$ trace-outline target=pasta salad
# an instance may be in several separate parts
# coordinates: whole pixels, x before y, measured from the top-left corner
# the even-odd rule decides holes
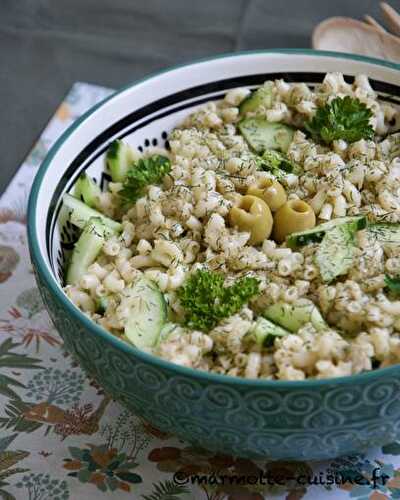
[[[119,139],[111,144],[104,161],[112,179],[105,192],[84,172],[79,178],[72,194],[65,194],[63,201],[71,222],[81,230],[66,272],[65,292],[70,299],[96,323],[139,348],[179,365],[216,373],[249,378],[296,380],[345,376],[400,362],[400,152],[399,113],[395,106],[378,98],[365,75],[359,75],[349,84],[340,73],[330,73],[313,89],[302,83],[289,83],[283,80],[268,81],[254,91],[242,87],[228,91],[222,100],[209,102],[191,114],[169,134],[169,149],[153,148],[141,153]]]

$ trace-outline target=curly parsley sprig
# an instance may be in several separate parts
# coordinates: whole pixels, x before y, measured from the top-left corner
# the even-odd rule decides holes
[[[373,115],[371,110],[363,103],[357,99],[349,96],[334,98],[330,103],[318,108],[316,113],[310,122],[306,122],[305,127],[315,140],[330,144],[332,141],[341,139],[350,143],[355,142],[361,139],[369,139],[373,138],[374,132],[370,120]]]
[[[166,157],[159,155],[154,155],[150,157],[138,160],[129,170],[122,189],[119,193],[123,199],[125,203],[135,203],[145,192],[145,188],[149,185],[153,185],[160,184],[166,174],[170,172],[171,166],[170,160]]]
[[[185,319],[186,324],[191,328],[204,331],[208,331],[215,327],[221,320],[234,314],[240,310],[251,298],[259,292],[259,283],[257,279],[252,277],[244,277],[235,282],[232,286],[224,287],[224,278],[221,274],[204,270],[197,270],[178,291],[178,296],[186,314]]]
[[[299,166],[288,158],[284,153],[274,150],[270,149],[266,149],[261,156],[257,157],[257,163],[259,168],[266,171],[269,171],[275,175],[279,179],[284,178],[285,174],[290,173],[295,173],[297,176],[301,171]]]

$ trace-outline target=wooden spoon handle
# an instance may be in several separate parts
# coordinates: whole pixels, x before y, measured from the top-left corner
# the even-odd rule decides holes
[[[400,15],[395,9],[385,2],[381,2],[380,7],[381,5],[382,14],[385,20],[392,32],[396,35],[400,35]]]
[[[387,32],[383,26],[376,21],[373,17],[369,15],[365,15],[364,17],[364,21],[368,24],[373,27],[377,30],[382,33],[387,33]]]
[[[376,57],[389,60],[400,63],[400,38],[389,33],[383,32],[364,22],[349,18],[337,17],[333,17],[321,22],[314,30],[312,38],[313,47],[317,49],[326,50],[334,50],[351,53]]]

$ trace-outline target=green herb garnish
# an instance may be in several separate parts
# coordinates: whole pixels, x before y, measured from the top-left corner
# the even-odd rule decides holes
[[[371,110],[363,103],[357,99],[346,95],[344,98],[337,97],[331,101],[331,103],[318,108],[316,113],[312,120],[305,124],[306,129],[310,132],[313,138],[328,144],[335,140],[342,139],[350,143],[355,142],[361,139],[369,139],[373,138],[374,132],[370,120],[373,115]]]
[[[266,149],[263,153],[259,161],[260,168],[264,170],[270,171],[274,174],[278,176],[283,172],[288,173],[299,173],[299,166],[291,161],[285,154],[273,149]]]
[[[392,278],[387,275],[385,275],[385,279],[384,280],[386,285],[388,289],[396,295],[400,295],[400,276]]]
[[[126,203],[135,203],[140,197],[144,195],[145,189],[148,185],[153,185],[160,184],[165,175],[170,172],[171,166],[170,160],[166,157],[159,155],[155,155],[150,157],[138,160],[128,171],[126,180],[124,181],[122,190],[119,193]]]
[[[186,312],[185,323],[191,328],[204,331],[208,331],[214,327],[224,318],[231,316],[237,312],[255,295],[259,292],[259,283],[257,279],[252,277],[244,277],[235,282],[232,286],[224,287],[224,278],[221,274],[204,270],[199,270],[194,273],[178,291],[178,296],[182,305]]]

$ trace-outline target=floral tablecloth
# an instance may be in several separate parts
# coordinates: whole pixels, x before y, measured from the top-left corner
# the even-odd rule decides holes
[[[50,146],[68,125],[88,108],[107,95],[111,90],[78,82],[73,87],[0,200],[0,497],[9,500],[79,500],[125,498],[149,500],[254,500],[268,498],[300,499],[335,498],[373,499],[400,498],[400,443],[393,443],[380,449],[372,449],[368,455],[349,456],[326,463],[284,462],[255,463],[251,461],[205,452],[160,431],[111,400],[94,381],[88,378],[64,349],[60,337],[50,322],[36,288],[27,248],[26,229],[26,207],[29,190],[38,167]],[[282,478],[271,481],[259,479],[265,477]]]

